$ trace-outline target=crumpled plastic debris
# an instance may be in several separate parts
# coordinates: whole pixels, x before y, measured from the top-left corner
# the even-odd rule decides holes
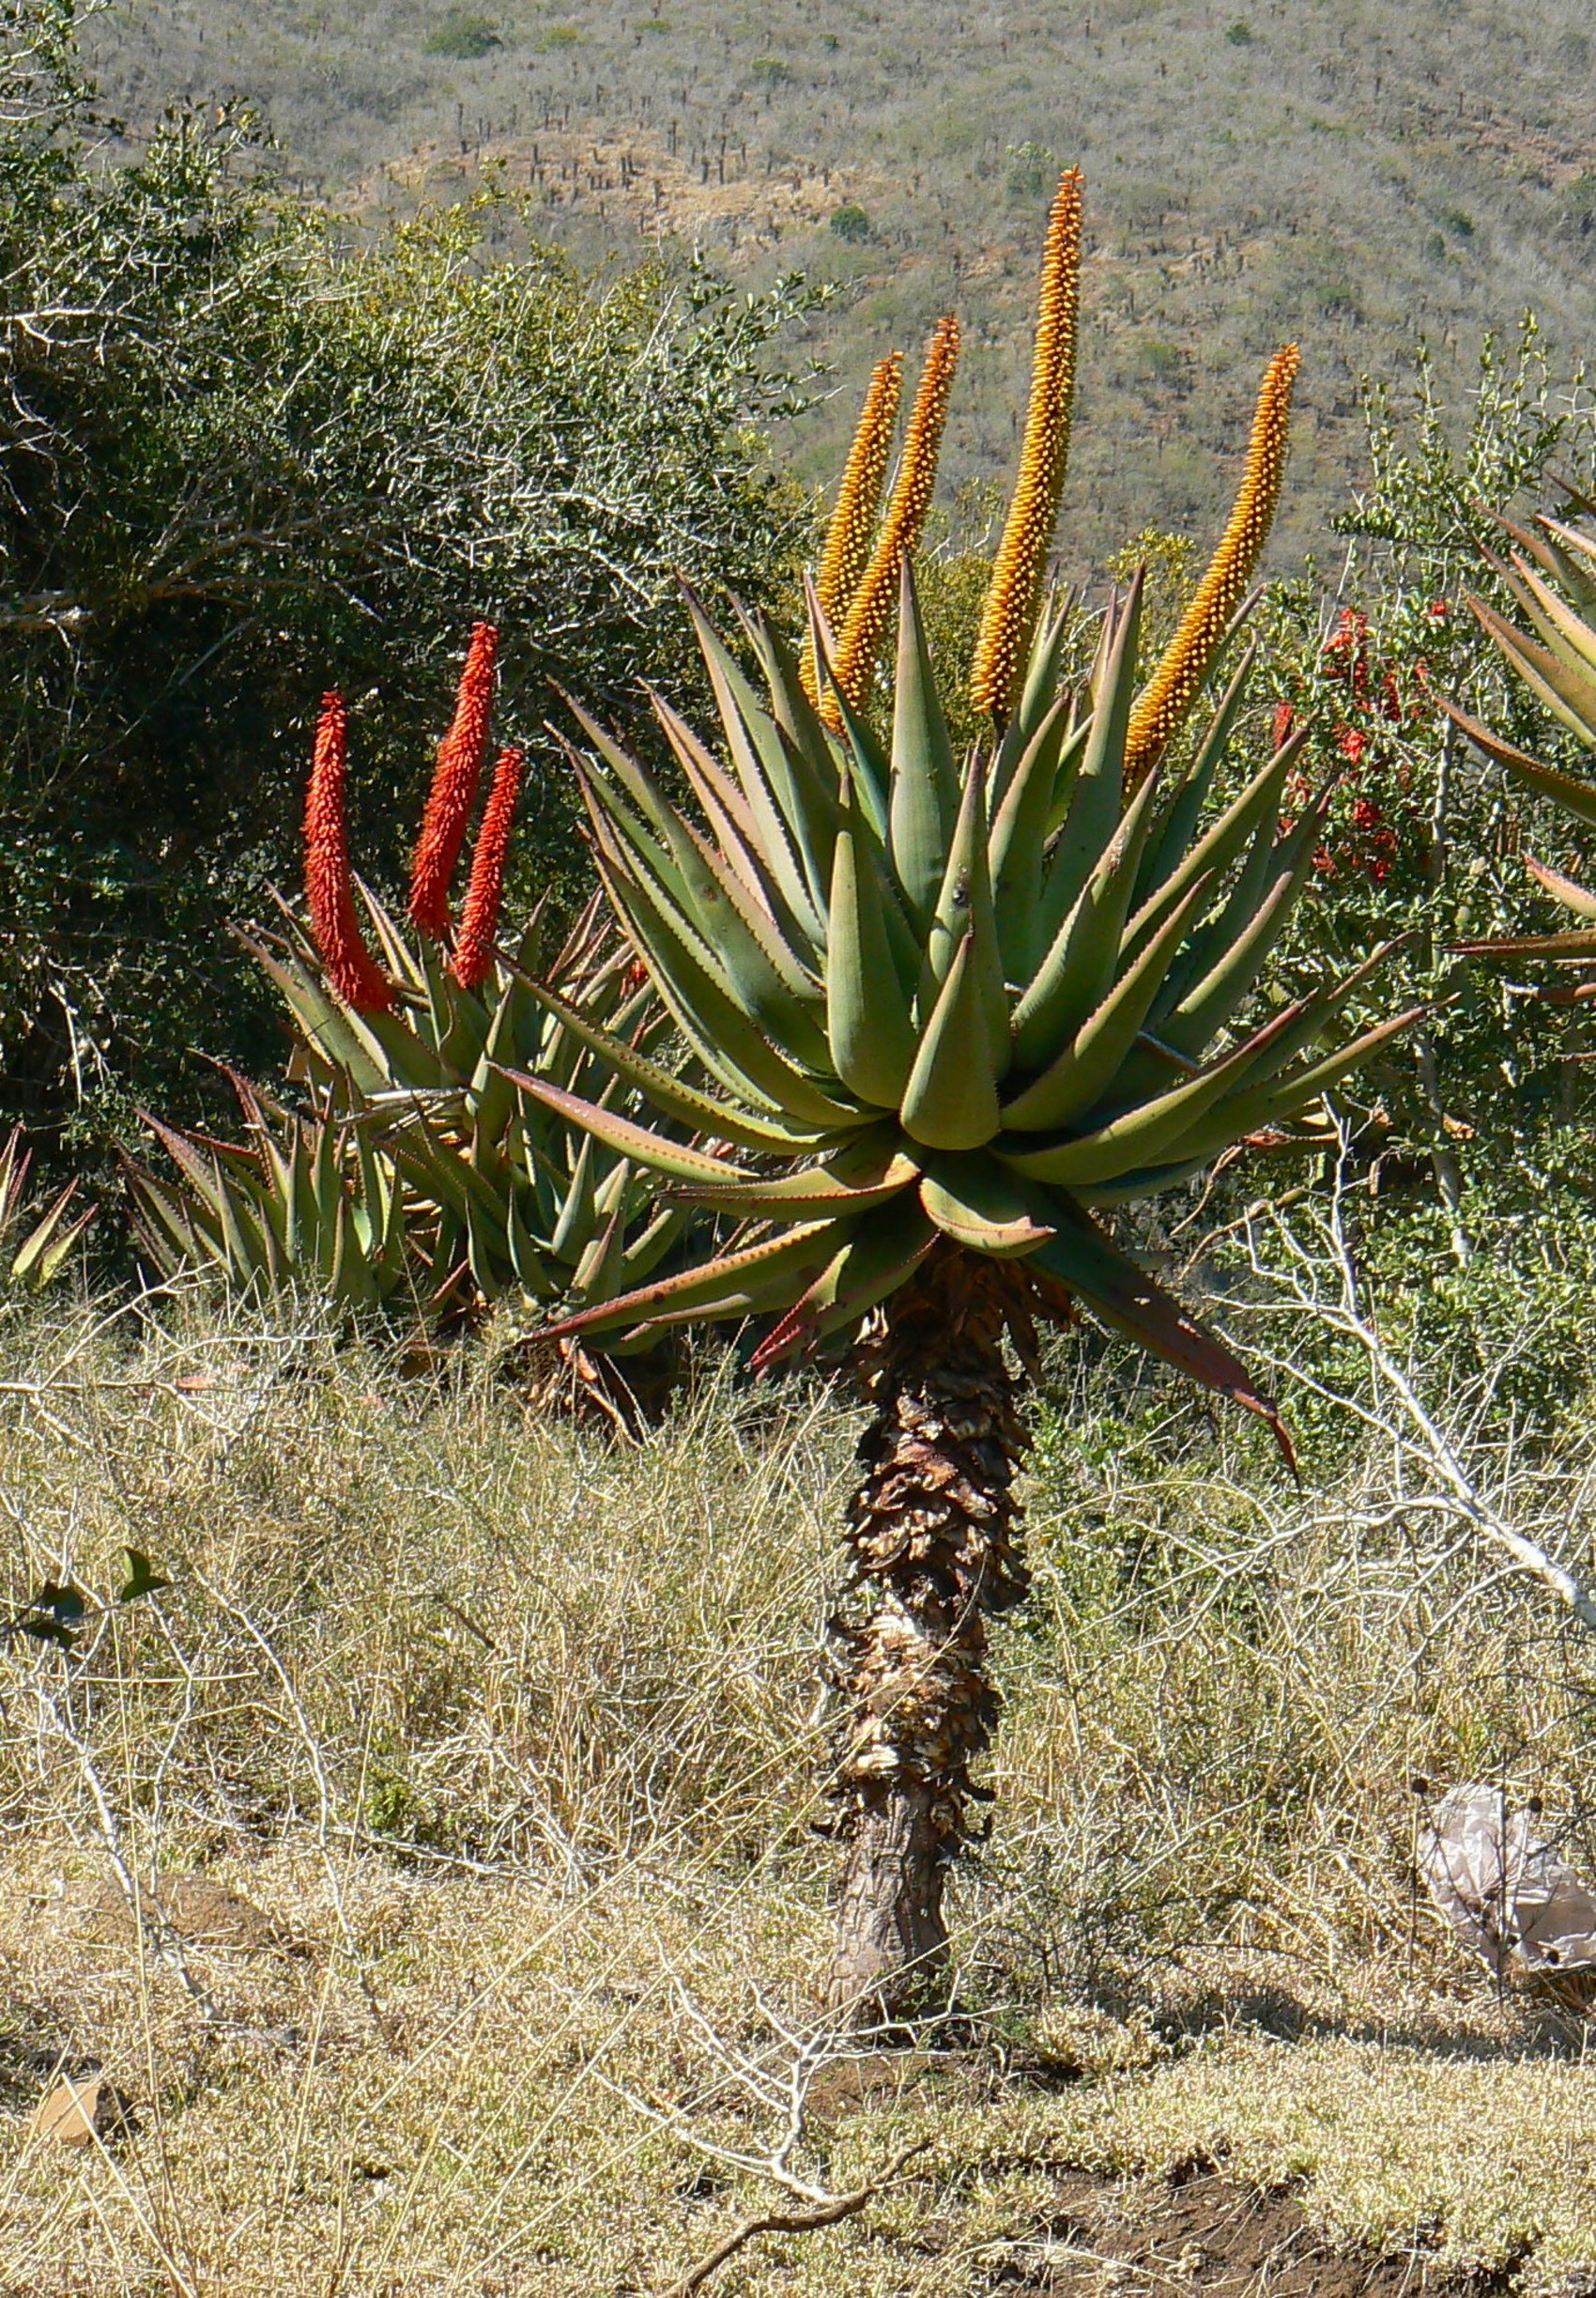
[[[1418,1863],[1436,1905],[1458,1934],[1498,1979],[1550,1979],[1596,1970],[1596,1889],[1584,1882],[1544,1835],[1539,1812],[1532,1806],[1510,1811],[1503,1790],[1486,1783],[1469,1782],[1451,1789],[1434,1808],[1418,1842]]]

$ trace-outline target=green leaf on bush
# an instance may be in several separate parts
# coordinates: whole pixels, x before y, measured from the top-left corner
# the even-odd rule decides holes
[[[119,1592],[116,1600],[119,1605],[125,1605],[171,1587],[174,1583],[155,1570],[146,1554],[130,1547],[125,1549],[129,1568],[128,1580]]]

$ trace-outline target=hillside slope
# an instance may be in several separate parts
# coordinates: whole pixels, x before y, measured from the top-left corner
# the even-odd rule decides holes
[[[1092,228],[1079,445],[1067,516],[1071,555],[1085,564],[1143,521],[1201,526],[1224,490],[1261,361],[1283,335],[1299,335],[1306,353],[1297,468],[1279,552],[1320,540],[1360,462],[1358,376],[1396,376],[1418,333],[1466,380],[1485,330],[1510,328],[1533,303],[1562,370],[1596,337],[1596,42],[1586,0],[1548,0],[1531,16],[1470,0],[1304,0],[1090,1],[1074,8],[976,8],[962,0],[573,0],[553,9],[523,0],[130,0],[95,26],[94,54],[107,98],[139,133],[173,98],[246,94],[260,100],[284,144],[288,172],[339,198],[384,207],[472,188],[492,169],[537,201],[549,232],[587,256],[673,241],[753,276],[797,265],[836,280],[843,292],[813,332],[847,388],[793,442],[802,470],[829,472],[867,362],[891,342],[912,345],[942,308],[958,303],[968,339],[946,468],[955,480],[1001,477],[1012,450],[1040,223],[1059,162],[1086,167]]]

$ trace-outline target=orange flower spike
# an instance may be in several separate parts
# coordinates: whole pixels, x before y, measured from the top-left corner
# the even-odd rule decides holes
[[[347,845],[345,801],[347,716],[341,696],[331,691],[324,696],[316,728],[304,821],[306,893],[314,935],[333,991],[347,1006],[361,1012],[388,1010],[393,1003],[392,986],[368,951],[355,913]]]
[[[867,702],[886,628],[899,591],[899,562],[917,548],[934,489],[942,436],[959,351],[960,332],[957,316],[950,313],[939,322],[928,348],[925,366],[907,426],[899,468],[875,548],[837,638],[835,667],[837,681],[852,708],[862,709]],[[841,723],[835,694],[829,693],[822,715],[835,731]]]
[[[816,597],[831,631],[838,632],[866,571],[890,457],[892,437],[901,395],[903,355],[895,351],[874,368],[844,471],[816,578]],[[818,673],[812,640],[804,663],[805,685],[812,702],[818,694]]]
[[[971,700],[976,711],[1005,718],[1012,709],[1030,650],[1047,560],[1052,542],[1067,465],[1078,343],[1083,183],[1080,169],[1070,168],[1062,176],[1051,214],[1043,255],[1030,396],[1018,478],[987,593],[972,670]]]
[[[506,748],[499,756],[474,853],[453,962],[453,976],[462,988],[473,991],[480,988],[491,971],[502,900],[507,852],[522,776],[525,754],[517,748]]]
[[[1219,644],[1245,595],[1274,518],[1285,462],[1293,389],[1300,362],[1299,347],[1291,343],[1275,354],[1266,370],[1259,395],[1243,477],[1227,527],[1175,635],[1133,709],[1127,740],[1125,777],[1128,791],[1137,788],[1186,718]]]
[[[448,893],[464,841],[481,774],[493,700],[499,632],[491,625],[481,622],[473,628],[452,723],[440,745],[413,864],[409,907],[410,922],[437,940],[446,939],[450,929]]]

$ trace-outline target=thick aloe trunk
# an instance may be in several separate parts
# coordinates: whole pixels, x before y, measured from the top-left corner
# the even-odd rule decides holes
[[[844,1705],[833,1793],[836,1832],[847,1843],[830,1989],[835,2012],[862,2025],[906,2015],[933,2003],[944,1982],[947,1939],[942,1904],[948,1870],[967,1839],[973,1766],[991,1742],[999,1707],[987,1670],[988,1619],[1021,1601],[1028,1585],[1012,1488],[1023,1444],[1003,1333],[1020,1306],[1015,1272],[1007,1265],[944,1247],[890,1303],[883,1331],[867,1349],[863,1374],[875,1414],[861,1442],[862,1480],[850,1510],[851,1583],[836,1632]]]

